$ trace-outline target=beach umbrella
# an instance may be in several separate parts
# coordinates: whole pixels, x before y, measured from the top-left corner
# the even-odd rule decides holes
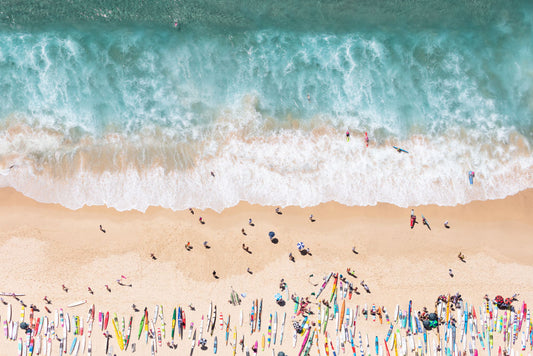
[[[275,236],[275,232],[271,231],[269,233],[270,240],[271,239]]]
[[[21,322],[19,326],[20,326],[21,329],[26,329],[28,328],[28,324],[25,322]]]
[[[275,297],[275,300],[279,302],[282,298],[282,295],[280,293],[276,293],[274,297]]]
[[[435,313],[430,313],[428,317],[430,321],[431,320],[437,320],[437,314]]]
[[[302,242],[298,242],[297,245],[298,250],[300,251],[304,249],[304,243]]]

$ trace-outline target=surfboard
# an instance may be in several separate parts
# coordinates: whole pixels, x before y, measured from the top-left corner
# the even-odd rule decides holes
[[[409,152],[403,149],[396,146],[393,146],[393,148],[400,152],[409,153]]]
[[[66,305],[69,307],[74,307],[87,303],[87,300],[83,300],[75,302],[74,302],[70,304]]]
[[[284,313],[281,326],[280,337],[280,345],[282,345],[284,330],[285,323],[286,317],[286,312],[284,312]]]

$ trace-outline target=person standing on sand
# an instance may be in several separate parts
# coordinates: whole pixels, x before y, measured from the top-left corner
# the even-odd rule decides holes
[[[104,233],[106,233],[106,231],[103,227],[102,225],[99,225],[100,232],[101,231]]]

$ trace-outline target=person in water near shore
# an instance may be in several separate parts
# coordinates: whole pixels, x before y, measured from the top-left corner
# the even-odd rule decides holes
[[[348,129],[346,132],[346,137],[349,142],[350,137],[350,133]]]

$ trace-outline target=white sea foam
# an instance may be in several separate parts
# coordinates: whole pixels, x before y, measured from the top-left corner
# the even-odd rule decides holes
[[[327,128],[321,133],[302,130],[284,129],[268,137],[240,137],[236,135],[222,140],[206,142],[204,152],[196,157],[192,166],[186,169],[171,169],[161,166],[142,167],[134,162],[122,170],[107,169],[97,172],[65,165],[65,157],[57,156],[56,167],[37,167],[30,161],[21,162],[3,177],[3,185],[10,186],[39,201],[60,203],[69,208],[76,209],[86,205],[108,205],[120,210],[137,209],[143,211],[150,206],[161,206],[178,210],[193,207],[220,210],[234,205],[243,200],[264,205],[287,205],[310,206],[329,201],[335,201],[348,205],[373,205],[379,202],[386,202],[401,206],[425,204],[452,205],[466,203],[470,201],[502,198],[533,186],[533,157],[528,146],[517,136],[507,144],[481,144],[468,136],[442,137],[415,137],[403,142],[388,142],[378,145],[373,142],[367,149],[359,133],[347,143],[342,132]],[[468,184],[468,170],[476,171],[475,185]],[[398,153],[392,148],[393,143],[408,150],[410,154]],[[60,174],[56,171],[69,166],[69,170]]]

